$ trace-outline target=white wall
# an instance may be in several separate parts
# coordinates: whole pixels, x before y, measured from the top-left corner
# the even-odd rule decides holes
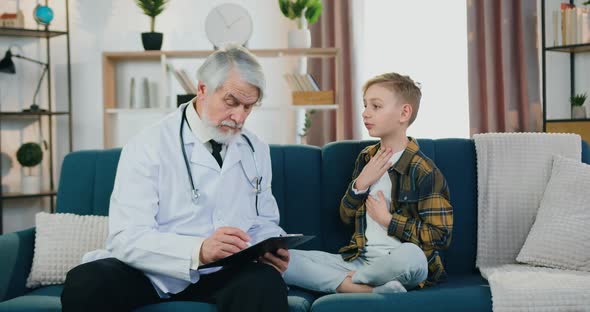
[[[468,108],[466,3],[462,1],[430,1],[372,0],[365,1],[363,49],[364,55],[360,81],[365,81],[374,76],[386,72],[396,72],[408,75],[422,84],[422,100],[417,119],[408,130],[409,135],[421,138],[469,137]],[[363,138],[370,138],[367,131],[363,127]],[[362,106],[362,93],[356,103]]]
[[[98,1],[70,0],[70,20],[73,110],[73,130],[74,150],[103,148],[102,74],[101,55],[103,51],[143,51],[140,33],[149,30],[149,19],[141,13],[133,1],[102,0]],[[204,20],[212,7],[229,1],[223,0],[200,1],[188,0],[175,0],[170,2],[169,7],[156,21],[156,30],[164,33],[163,50],[208,50],[212,48],[204,31]],[[281,90],[268,96],[259,112],[255,111],[246,125],[273,143],[284,143],[292,141],[291,128],[294,123],[284,101],[288,96],[283,78],[276,75],[290,69],[293,60],[279,62],[271,59],[262,61],[267,70],[269,90]],[[254,30],[248,46],[253,49],[268,48],[283,48],[287,46],[286,32],[296,24],[282,16],[276,0],[230,0],[247,8],[253,18]],[[16,151],[22,142],[38,140],[36,123],[2,119],[2,150],[8,154],[3,157],[3,182],[13,191],[20,190],[21,169],[15,158]],[[38,66],[15,59],[18,75],[0,75],[0,105],[3,110],[20,110],[29,106],[30,99],[40,71]],[[3,227],[5,233],[29,227],[34,224],[34,214],[49,205],[36,200],[5,201]],[[56,88],[53,98],[59,99],[58,108],[67,108],[66,97],[65,38],[56,38],[51,41],[53,69],[53,82]],[[8,46],[14,46],[13,51],[38,59],[45,59],[45,48],[44,41],[33,39],[0,38],[0,51],[2,58]],[[50,29],[65,30],[65,12],[63,1],[49,1],[55,16]],[[28,29],[36,27],[31,15],[36,1],[23,1],[21,3]],[[1,0],[0,12],[14,11],[15,0]],[[61,160],[67,151],[67,145],[58,143],[57,159]],[[67,143],[67,133],[60,127],[57,134],[59,143]],[[179,66],[183,66],[193,77],[197,67],[187,67],[192,63],[182,61]],[[286,112],[285,120],[276,120],[268,112]],[[39,105],[46,106],[46,94],[40,93]],[[12,161],[11,169],[5,169],[10,157]],[[47,177],[47,162],[42,169]],[[128,81],[119,87],[126,87]]]

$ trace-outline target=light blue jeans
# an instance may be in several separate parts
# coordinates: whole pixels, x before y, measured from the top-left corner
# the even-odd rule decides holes
[[[403,243],[402,245],[392,250],[389,254],[371,258],[361,257],[349,262],[343,260],[341,255],[318,251],[290,250],[290,259],[288,267],[283,277],[288,285],[292,285],[311,290],[328,293],[335,293],[337,288],[344,280],[350,271],[357,271],[352,277],[352,282],[359,284],[366,284],[372,286],[380,286],[390,281],[397,280],[407,289],[412,289],[427,278],[428,268],[427,260],[422,250],[413,243]]]

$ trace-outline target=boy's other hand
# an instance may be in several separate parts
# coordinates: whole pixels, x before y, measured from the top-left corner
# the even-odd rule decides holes
[[[370,195],[368,196],[366,202],[366,208],[367,212],[371,218],[381,225],[387,227],[391,221],[393,215],[389,211],[389,209],[383,193],[383,192],[379,190],[377,199]]]
[[[378,180],[388,169],[392,164],[390,160],[393,153],[391,148],[384,149],[379,149],[377,152],[364,167],[362,171],[357,178],[355,183],[354,188],[358,190],[366,190]]]

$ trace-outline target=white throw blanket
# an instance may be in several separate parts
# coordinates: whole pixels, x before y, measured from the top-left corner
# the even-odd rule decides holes
[[[537,267],[525,265],[512,264],[493,268],[481,268],[482,275],[488,280],[492,291],[493,312],[537,311],[541,312],[580,311],[590,311],[590,272],[574,271]]]
[[[579,280],[566,271],[543,269],[523,265],[509,266],[516,263],[516,258],[525,241],[534,220],[551,173],[553,155],[559,155],[573,159],[581,160],[581,141],[579,135],[567,134],[516,133],[492,133],[486,134],[474,135],[477,157],[478,183],[478,217],[477,266],[490,283],[493,299],[493,311],[572,311],[571,306],[589,298],[581,292],[590,293],[589,286],[582,291],[577,287],[588,282],[584,279]],[[543,297],[542,301],[535,302],[536,297]],[[551,288],[551,284],[555,284],[555,288]],[[571,294],[571,298],[563,293]]]

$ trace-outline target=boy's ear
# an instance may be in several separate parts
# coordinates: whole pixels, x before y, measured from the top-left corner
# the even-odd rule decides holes
[[[408,123],[412,115],[413,110],[411,105],[406,103],[407,104],[402,104],[401,113],[400,123]]]

